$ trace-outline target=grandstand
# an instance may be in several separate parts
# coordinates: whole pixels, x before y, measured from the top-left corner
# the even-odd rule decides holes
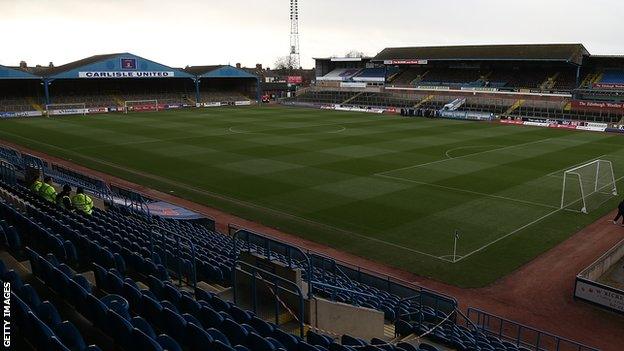
[[[356,60],[347,58],[316,58],[317,84],[300,93],[291,103],[320,104],[362,108],[382,108],[391,111],[398,109],[419,109],[435,115],[439,107],[457,99],[467,99],[467,103],[460,107],[459,111],[493,113],[498,118],[557,120],[561,122],[575,120],[619,125],[624,117],[624,109],[622,105],[624,60],[617,56],[593,56],[580,44],[547,44],[543,45],[500,45],[476,46],[386,48],[374,57]],[[602,101],[610,104],[592,104],[591,101]]]
[[[173,68],[129,53],[97,55],[59,66],[40,67],[0,67],[0,77],[2,93],[0,108],[5,117],[42,115],[52,108],[53,114],[78,114],[123,111],[128,100],[136,103],[130,108],[137,109],[162,109],[188,107],[192,106],[248,104],[259,99],[259,78],[241,69],[225,65],[188,67],[184,69]]]

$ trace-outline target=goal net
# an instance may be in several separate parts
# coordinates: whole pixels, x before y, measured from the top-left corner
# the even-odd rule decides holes
[[[62,115],[86,115],[88,111],[85,103],[64,103],[62,104],[49,104],[45,105],[46,114],[49,116]]]
[[[565,171],[563,179],[563,187],[561,201],[561,208],[584,213],[588,213],[596,209],[609,200],[618,194],[613,168],[612,162],[607,160],[596,160]]]
[[[135,111],[158,111],[159,107],[158,100],[155,99],[151,100],[140,100],[124,101],[124,113]]]

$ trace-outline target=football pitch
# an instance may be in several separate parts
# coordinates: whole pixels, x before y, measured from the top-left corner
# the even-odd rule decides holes
[[[408,118],[360,113],[274,107],[246,107],[48,118],[17,119],[0,121],[0,138],[206,205],[339,249],[458,286],[473,287],[486,285],[509,273],[615,208],[618,199],[614,197],[587,215],[560,209],[564,170],[598,159],[611,161],[619,188],[624,178],[624,136],[587,132],[511,126],[489,123]]]

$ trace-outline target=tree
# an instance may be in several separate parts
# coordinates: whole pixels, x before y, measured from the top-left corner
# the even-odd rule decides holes
[[[364,52],[356,50],[352,50],[348,52],[345,55],[346,58],[361,58],[366,56],[366,54]]]
[[[281,56],[276,59],[275,64],[275,69],[277,70],[281,70],[294,69],[293,64],[291,57],[292,56]]]

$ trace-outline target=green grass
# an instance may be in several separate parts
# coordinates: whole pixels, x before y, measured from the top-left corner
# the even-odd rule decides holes
[[[358,113],[265,107],[255,108],[186,110],[166,112],[66,117],[51,119],[19,119],[0,121],[0,138],[207,205],[346,251],[462,287],[484,286],[509,273],[605,214],[615,206],[616,198],[587,215],[559,210],[562,170],[598,157],[613,161],[617,177],[624,175],[624,137],[615,135],[446,120],[411,119]],[[463,256],[459,262],[450,263],[455,229],[461,232],[456,254]]]

